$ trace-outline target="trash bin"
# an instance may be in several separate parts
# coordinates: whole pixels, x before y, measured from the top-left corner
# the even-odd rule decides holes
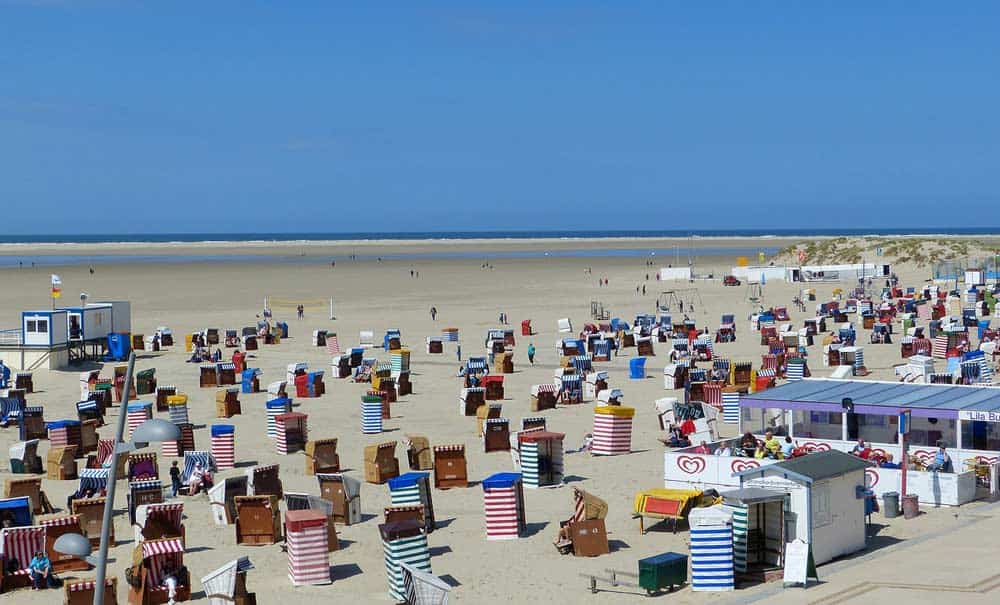
[[[902,497],[902,510],[905,519],[911,519],[917,517],[919,514],[919,509],[918,496],[915,494],[908,494]]]
[[[898,492],[887,492],[883,494],[883,516],[886,518],[895,518],[899,516],[899,496]]]

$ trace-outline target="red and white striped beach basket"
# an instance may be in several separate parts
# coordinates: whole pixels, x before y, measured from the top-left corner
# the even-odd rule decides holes
[[[127,409],[127,415],[128,437],[130,440],[135,429],[147,420],[151,418],[151,406],[146,406],[130,404]]]
[[[213,425],[211,428],[211,453],[216,462],[217,469],[221,470],[234,468],[235,462],[234,448],[235,446],[235,427],[232,425]]]
[[[294,586],[327,584],[331,582],[328,551],[328,519],[321,511],[306,509],[285,512],[285,524],[288,559],[288,577]]]
[[[484,494],[484,506],[486,533],[487,540],[505,540],[518,539],[525,522],[523,504],[519,502],[519,493],[521,493],[521,479],[519,474],[511,473],[500,473],[490,477],[483,481]]]
[[[336,334],[329,334],[328,332],[326,339],[326,349],[328,354],[332,355],[336,355],[341,353],[341,351],[338,338]]]
[[[949,340],[947,335],[937,335],[932,342],[931,356],[936,359],[944,359],[947,357],[948,345]]]
[[[712,406],[721,411],[722,407],[722,384],[716,383],[708,383],[703,386],[704,403]]]
[[[593,440],[591,446],[591,453],[597,455],[614,455],[631,453],[632,420],[635,412],[634,408],[622,406],[600,406],[594,408]]]

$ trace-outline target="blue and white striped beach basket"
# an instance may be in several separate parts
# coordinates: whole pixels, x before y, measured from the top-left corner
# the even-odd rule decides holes
[[[786,370],[786,379],[789,381],[794,381],[803,380],[805,365],[804,363],[795,363],[796,360],[789,360]]]
[[[361,407],[362,423],[362,434],[376,434],[381,433],[383,429],[382,416],[382,405],[381,401],[375,402],[362,401]]]
[[[421,492],[421,478],[425,478],[430,474],[425,472],[421,473],[413,472],[389,480],[388,482],[390,493],[390,497],[392,505],[422,505]]]
[[[88,489],[97,492],[106,489],[109,472],[108,468],[87,468],[79,470],[78,474],[79,478],[79,486],[78,493],[82,493],[83,491]]]
[[[740,411],[739,392],[723,392],[721,395],[722,399],[723,415],[723,422],[729,424],[739,424],[741,416]]]
[[[171,422],[177,425],[185,424],[189,422],[188,408],[187,404],[174,404],[172,405],[168,405],[169,417]]]
[[[992,383],[993,377],[993,371],[986,359],[985,356],[977,358],[981,368],[981,372],[980,377],[981,381],[987,384]]]
[[[383,540],[384,559],[389,588],[389,596],[397,602],[405,601],[406,588],[400,563],[405,563],[423,572],[431,573],[431,563],[426,534],[422,533],[409,537],[391,540]]]
[[[733,591],[735,586],[732,514],[719,506],[692,509],[689,515],[692,591]]]
[[[864,356],[864,351],[862,347],[857,347],[855,351],[854,362],[853,366],[856,370],[865,367]]]
[[[287,398],[279,398],[266,402],[267,426],[267,436],[273,439],[277,438],[278,433],[276,417],[290,411],[290,400]]]

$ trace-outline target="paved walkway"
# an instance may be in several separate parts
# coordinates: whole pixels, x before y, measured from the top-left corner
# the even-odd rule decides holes
[[[746,603],[765,602],[769,605],[799,604],[820,605],[869,605],[880,603],[903,603],[917,605],[947,602],[975,605],[1000,602],[1000,574],[996,565],[998,548],[995,537],[1000,535],[1000,502],[956,512],[955,518],[931,533],[910,539],[859,557],[822,566],[819,571],[821,582],[807,588],[784,588],[778,583],[735,593],[731,599],[719,599],[723,603]]]

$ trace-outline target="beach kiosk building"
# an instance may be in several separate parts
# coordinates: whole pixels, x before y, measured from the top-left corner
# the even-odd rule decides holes
[[[946,446],[955,472],[915,472],[908,475],[908,491],[917,494],[921,503],[957,506],[976,498],[976,467],[996,462],[1000,456],[1000,390],[978,385],[923,384],[874,381],[817,379],[795,382],[740,398],[742,430],[760,434],[769,429],[778,435],[790,435],[797,444],[810,450],[829,450],[852,451],[860,438],[870,447],[870,458],[890,459],[897,464],[902,462],[902,452],[898,440],[898,417],[901,411],[910,409],[911,425],[907,438],[908,454],[923,466],[933,461],[939,443]],[[869,470],[869,485],[880,499],[884,491],[900,491],[900,470],[886,465]]]
[[[872,466],[871,462],[844,452],[831,450],[794,458],[774,464],[748,469],[736,473],[742,488],[757,488],[786,495],[783,508],[784,523],[770,528],[765,520],[762,529],[771,533],[764,537],[763,548],[771,548],[769,540],[777,542],[779,537],[771,534],[781,531],[780,544],[771,545],[783,550],[784,543],[799,539],[811,545],[815,564],[819,565],[838,557],[862,550],[866,547],[865,498],[866,470]],[[753,540],[746,540],[743,549],[754,545]],[[723,492],[724,502],[732,500]]]
[[[69,363],[69,341],[67,327],[67,314],[65,310],[51,310],[23,311],[21,315],[21,325],[17,329],[0,331],[0,362],[13,370],[58,369],[65,368]]]
[[[864,457],[881,463],[866,470],[868,488],[881,500],[886,492],[901,492],[902,449],[897,439],[899,413],[909,409],[912,423],[907,437],[907,454],[912,468],[907,477],[907,493],[916,494],[920,503],[935,506],[958,506],[977,498],[977,482],[987,482],[989,466],[1000,459],[1000,389],[974,385],[925,384],[831,379],[806,379],[739,398],[741,430],[762,439],[767,430],[783,439],[787,434],[800,452],[853,451],[861,438],[865,441]],[[771,458],[755,459],[739,455],[721,456],[699,454],[693,447],[664,452],[664,487],[729,490],[740,485],[733,473],[776,463]],[[946,445],[952,469],[927,470],[938,451],[938,444]]]

